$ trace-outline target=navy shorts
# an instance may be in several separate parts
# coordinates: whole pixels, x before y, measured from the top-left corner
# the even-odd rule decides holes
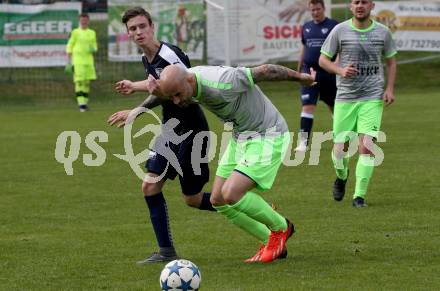
[[[200,163],[200,175],[197,175],[194,171],[191,162],[191,156],[194,134],[192,134],[180,144],[176,145],[169,143],[166,146],[170,148],[174,153],[182,170],[183,176],[179,176],[182,193],[188,196],[195,195],[201,192],[204,186],[209,180],[209,168],[207,163]],[[168,162],[167,158],[151,150],[148,160],[146,162],[145,166],[148,172],[154,173],[160,175],[165,171],[168,164],[168,169],[164,179],[169,179],[174,180],[178,173],[174,167]],[[206,157],[208,146],[208,140],[204,141],[202,149],[201,157]]]
[[[331,107],[334,107],[337,88],[336,85],[336,79],[335,75],[329,74],[321,70],[317,70],[316,80],[317,84],[311,87],[307,87],[301,86],[301,99],[302,105],[316,105],[319,99]]]

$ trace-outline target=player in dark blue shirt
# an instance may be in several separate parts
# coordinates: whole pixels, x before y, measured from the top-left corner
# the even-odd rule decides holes
[[[315,109],[319,98],[322,101],[327,104],[330,110],[333,111],[334,102],[336,94],[336,80],[335,75],[329,74],[319,66],[320,49],[324,41],[332,29],[338,24],[337,21],[330,19],[325,16],[325,5],[323,0],[310,0],[308,5],[313,20],[307,22],[303,25],[302,36],[302,45],[298,65],[298,71],[309,73],[312,67],[317,73],[316,77],[317,85],[310,87],[301,86],[301,96],[302,108],[300,126],[300,142],[295,150],[303,152],[306,151],[308,143],[312,130]]]
[[[172,239],[166,202],[162,190],[167,179],[174,179],[177,175],[177,171],[168,157],[160,154],[159,148],[170,150],[176,156],[183,175],[179,175],[180,184],[185,202],[190,206],[204,210],[215,211],[210,201],[210,193],[203,193],[202,189],[209,179],[209,172],[208,163],[200,164],[201,172],[200,176],[195,174],[191,164],[191,154],[194,136],[200,132],[209,130],[207,122],[203,112],[198,104],[193,104],[185,108],[178,107],[171,101],[165,101],[151,94],[140,106],[150,109],[158,105],[162,105],[163,125],[173,118],[179,119],[179,123],[174,129],[174,134],[180,136],[192,130],[191,134],[182,142],[177,145],[171,142],[163,143],[165,136],[164,132],[158,137],[146,163],[147,174],[150,179],[144,179],[142,186],[145,200],[150,212],[150,217],[159,247],[159,252],[153,254],[138,262],[141,265],[148,263],[175,260],[177,256]],[[154,35],[154,26],[149,13],[142,8],[137,7],[126,10],[121,21],[126,24],[129,36],[143,51],[142,59],[147,77],[144,81],[133,82],[128,80],[119,81],[116,85],[116,90],[123,94],[130,94],[136,91],[148,92],[149,78],[159,79],[161,71],[170,64],[177,64],[189,68],[190,64],[188,57],[176,46],[157,40]],[[124,126],[130,110],[123,110],[113,114],[108,121],[111,125]],[[151,179],[157,179],[167,170],[164,177],[158,182],[152,184]],[[207,153],[207,140],[202,147],[202,157]]]

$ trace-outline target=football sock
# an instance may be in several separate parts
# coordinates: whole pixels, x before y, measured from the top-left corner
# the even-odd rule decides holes
[[[167,207],[162,191],[151,196],[144,196],[144,197],[149,209],[151,222],[155,233],[158,244],[160,248],[173,247],[172,237],[169,225],[169,221]]]
[[[90,82],[88,81],[79,81],[75,82],[75,91],[77,99],[78,105],[81,106],[87,106],[88,102],[88,96],[90,89]]]
[[[79,106],[83,106],[87,104],[84,96],[84,92],[80,91],[78,92],[76,92],[76,94],[77,102]]]
[[[374,169],[374,157],[368,155],[361,154],[358,159],[356,169],[356,179],[355,192],[353,198],[358,197],[364,198],[367,191],[368,185]]]
[[[251,192],[247,192],[240,200],[230,207],[236,210],[244,213],[248,216],[261,223],[267,226],[270,230],[275,231],[283,230],[287,229],[287,224],[286,219],[274,210],[272,208],[262,197],[255,193]]]
[[[204,193],[203,193],[200,206],[199,207],[200,210],[216,211],[216,210],[213,206],[210,201],[211,193],[207,192],[206,192]]]
[[[244,213],[240,212],[233,208],[229,205],[225,205],[221,206],[213,206],[217,211],[225,216],[234,224],[243,230],[256,238],[261,242],[266,245],[270,234],[270,231],[267,226],[255,220],[248,216]]]
[[[87,93],[83,93],[84,98],[84,102],[86,106],[87,105],[89,100],[88,96],[90,95]]]
[[[303,140],[307,140],[310,138],[312,130],[314,118],[314,116],[315,115],[303,112],[301,114],[300,127],[300,131],[301,139]]]
[[[343,180],[346,180],[348,175],[348,169],[349,157],[345,154],[344,153],[345,156],[341,158],[337,158],[333,150],[332,149],[331,157],[332,155],[332,160],[335,168],[337,177]]]

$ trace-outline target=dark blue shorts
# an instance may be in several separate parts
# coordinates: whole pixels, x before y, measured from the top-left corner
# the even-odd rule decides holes
[[[302,105],[316,105],[319,99],[325,103],[330,107],[334,107],[335,100],[337,88],[336,85],[336,79],[335,75],[329,74],[318,69],[316,78],[317,84],[311,87],[307,87],[301,86],[301,99]]]
[[[179,179],[181,188],[183,194],[189,196],[200,193],[204,186],[209,180],[209,168],[207,163],[200,163],[200,174],[196,174],[191,163],[191,156],[194,134],[192,134],[178,146],[171,143],[167,144],[167,145],[174,153],[182,170],[183,176],[179,175]],[[145,166],[148,172],[154,173],[160,175],[165,171],[168,164],[168,169],[164,179],[169,179],[174,180],[178,173],[174,167],[168,162],[167,158],[151,150],[150,156],[146,162]],[[201,157],[206,157],[208,146],[208,140],[204,141],[202,149]]]

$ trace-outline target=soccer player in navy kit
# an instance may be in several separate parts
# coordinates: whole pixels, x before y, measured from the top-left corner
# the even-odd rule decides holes
[[[300,142],[295,150],[303,152],[306,151],[309,139],[311,135],[313,124],[314,114],[318,100],[318,98],[326,104],[332,112],[336,93],[336,82],[335,75],[327,72],[319,66],[320,49],[324,41],[330,32],[338,23],[337,21],[330,19],[325,16],[325,6],[323,0],[309,0],[309,10],[313,20],[305,23],[303,27],[302,36],[302,47],[300,53],[298,65],[298,72],[310,73],[310,68],[313,68],[317,73],[316,77],[317,85],[310,87],[301,86],[301,96],[302,108],[300,124]]]
[[[201,175],[195,175],[191,165],[191,158],[192,142],[195,135],[200,132],[209,130],[205,116],[199,105],[194,104],[184,109],[180,108],[170,101],[165,101],[154,95],[149,95],[147,99],[138,106],[150,109],[160,104],[163,109],[163,125],[172,118],[178,119],[180,123],[174,130],[178,136],[192,130],[192,134],[179,145],[167,144],[175,154],[182,169],[183,176],[179,176],[180,184],[185,202],[190,206],[204,210],[215,211],[210,201],[210,193],[203,193],[202,189],[209,179],[209,169],[207,163],[201,164]],[[154,35],[154,26],[149,13],[139,6],[127,10],[122,17],[122,22],[126,24],[129,36],[143,51],[142,61],[148,78],[159,79],[161,71],[170,64],[175,64],[189,68],[190,64],[188,57],[176,46],[157,40]],[[176,170],[170,166],[164,178],[154,184],[145,179],[142,184],[142,190],[150,212],[150,217],[159,247],[159,252],[154,253],[143,260],[136,262],[141,265],[148,263],[175,260],[177,256],[173,243],[170,229],[166,202],[162,190],[163,186],[167,179],[174,179],[177,174]],[[167,158],[157,153],[157,147],[165,145],[158,144],[158,138],[151,152],[146,164],[148,178],[156,178],[164,172],[168,164]],[[148,79],[142,81],[134,82],[127,80],[122,80],[116,84],[116,90],[123,94],[130,94],[136,91],[148,92]],[[124,126],[130,110],[122,110],[111,115],[108,121],[111,125]],[[207,144],[202,151],[207,149]]]

